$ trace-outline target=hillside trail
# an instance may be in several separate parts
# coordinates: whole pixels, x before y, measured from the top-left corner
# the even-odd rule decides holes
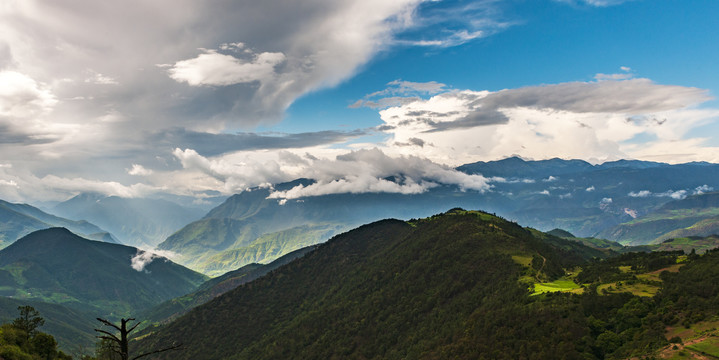
[[[687,341],[682,344],[671,344],[660,350],[659,354],[659,358],[663,359],[667,359],[672,358],[680,351],[685,350],[688,356],[686,356],[687,359],[706,360],[715,360],[719,358],[710,355],[702,354],[691,349],[688,349],[685,347],[695,344],[699,343],[714,335],[709,334],[707,335],[703,335],[697,338],[693,339]],[[676,345],[678,349],[672,349]]]
[[[536,279],[537,283],[541,283],[539,276],[541,273],[546,264],[546,259],[544,256],[540,255],[538,256],[542,257],[543,261],[542,265],[535,276],[535,281]]]

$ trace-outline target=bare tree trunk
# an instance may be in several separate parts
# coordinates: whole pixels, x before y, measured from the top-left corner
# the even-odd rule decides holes
[[[112,333],[101,329],[93,329],[96,331],[104,335],[96,336],[99,338],[108,340],[114,343],[118,348],[112,350],[119,354],[122,360],[130,360],[129,353],[128,335],[140,324],[139,322],[127,329],[128,322],[135,321],[135,318],[121,319],[120,327],[107,320],[100,318],[96,319],[105,325],[113,328],[120,332],[119,337]],[[166,351],[179,349],[182,344],[173,344],[172,346],[165,348],[141,354],[132,358],[132,360],[136,360],[147,355],[154,354]]]

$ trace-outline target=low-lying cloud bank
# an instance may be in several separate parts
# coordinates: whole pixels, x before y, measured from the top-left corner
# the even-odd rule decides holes
[[[487,191],[490,187],[489,180],[479,175],[469,175],[448,167],[417,156],[390,156],[376,149],[359,150],[328,157],[320,158],[309,154],[299,155],[288,151],[276,153],[253,154],[257,156],[243,156],[232,161],[207,159],[191,149],[176,149],[174,153],[186,170],[198,171],[225,185],[225,191],[236,192],[258,184],[272,184],[302,178],[310,178],[317,182],[306,186],[300,185],[285,191],[273,191],[269,197],[282,200],[339,193],[355,193],[380,192],[410,194],[421,193],[441,184],[458,186],[461,190]]]

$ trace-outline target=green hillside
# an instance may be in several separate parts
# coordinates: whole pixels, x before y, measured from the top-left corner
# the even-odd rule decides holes
[[[605,230],[597,234],[596,237],[609,239],[627,245],[640,245],[654,243],[658,243],[671,238],[693,236],[708,236],[719,232],[719,193],[709,193],[705,194],[694,195],[682,200],[673,201],[666,204],[654,211],[630,221]]]
[[[177,261],[192,269],[210,276],[216,276],[251,263],[267,263],[298,249],[319,243],[342,231],[346,230],[344,226],[335,224],[309,224],[260,235],[259,226],[248,220],[238,220],[227,218],[207,218],[192,223],[174,234],[159,246],[160,249],[172,251],[181,254]]]
[[[704,236],[719,234],[719,216],[701,220],[687,227],[674,230],[664,234],[653,241],[653,243],[657,243],[662,242],[668,239],[685,237]]]
[[[259,237],[246,246],[223,251],[213,255],[201,257],[197,266],[197,270],[212,277],[224,273],[226,268],[234,268],[253,263],[266,263],[296,250],[313,245],[324,239],[328,239],[333,235],[341,232],[345,228],[340,225],[326,224],[328,225],[305,225],[292,228],[287,230],[266,234]]]
[[[689,254],[693,250],[697,253],[701,254],[719,247],[719,236],[715,235],[710,236],[702,237],[698,236],[678,237],[665,240],[662,243],[649,245],[654,251],[682,251]]]
[[[191,309],[208,302],[214,298],[223,294],[241,285],[254,280],[314,250],[317,246],[310,246],[292,252],[281,257],[265,265],[254,263],[246,265],[236,270],[232,271],[211,279],[202,284],[197,290],[192,293],[172,299],[154,307],[139,317],[148,323],[143,326],[151,324],[165,323],[183,314]]]
[[[23,300],[34,300],[60,304],[73,308],[91,311],[104,316],[120,316],[149,307],[169,299],[192,291],[208,278],[163,258],[151,260],[140,272],[132,268],[131,261],[138,253],[137,248],[82,239],[63,228],[52,228],[35,232],[20,239],[0,252],[0,294]]]
[[[562,315],[570,308],[534,304],[529,297],[532,279],[552,280],[566,275],[564,270],[582,263],[596,250],[548,235],[545,240],[536,237],[536,233],[486,213],[454,210],[445,214],[414,221],[387,220],[367,225],[335,237],[304,257],[195,309],[140,341],[138,346],[147,349],[176,341],[185,344],[184,350],[157,358],[187,359],[340,358],[482,358],[476,355],[487,353],[487,358],[518,358],[536,353],[537,349],[553,350],[572,359],[591,355],[591,347],[577,347],[590,332],[585,323]],[[546,240],[569,250],[561,249]]]

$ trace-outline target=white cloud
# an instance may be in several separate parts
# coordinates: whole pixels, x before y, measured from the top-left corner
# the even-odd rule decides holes
[[[138,249],[136,254],[131,259],[131,267],[135,270],[139,272],[146,271],[145,267],[151,263],[156,259],[165,259],[167,262],[167,257],[163,255],[161,251],[149,251]],[[167,254],[172,252],[166,252]]]
[[[650,191],[646,190],[642,190],[638,192],[632,192],[628,193],[628,196],[633,197],[643,198],[652,195],[652,194]]]
[[[665,192],[659,193],[653,193],[647,190],[642,190],[638,192],[631,192],[627,195],[631,197],[643,198],[651,196],[658,197],[669,197],[676,200],[680,200],[686,198],[687,194],[687,190],[679,190],[675,191],[673,190],[669,190]]]
[[[690,130],[719,118],[719,111],[712,109],[696,109],[696,105],[711,98],[707,91],[696,88],[656,84],[646,78],[616,81],[577,82],[503,90],[498,92],[457,90],[441,93],[426,99],[416,99],[379,111],[384,124],[380,129],[390,136],[386,144],[405,144],[413,137],[433,146],[423,148],[422,154],[434,161],[456,166],[482,159],[497,159],[513,154],[531,158],[580,158],[594,162],[630,158],[674,162],[699,160],[714,161],[719,160],[717,149],[703,145],[707,139],[682,139]],[[411,154],[413,150],[397,148],[388,151],[392,153]],[[641,135],[652,140],[639,143],[631,140]],[[687,156],[671,158],[677,154],[676,149],[684,149]]]
[[[63,201],[82,192],[94,192],[110,196],[116,196],[128,198],[140,198],[161,192],[170,192],[168,188],[163,185],[157,186],[144,183],[135,183],[131,185],[124,185],[116,181],[93,180],[80,177],[62,177],[55,175],[47,175],[39,178],[26,169],[11,167],[0,167],[0,199],[9,201],[24,202],[39,200],[40,201]]]
[[[656,195],[654,196],[661,197],[669,197],[676,200],[680,200],[686,198],[687,194],[687,190],[678,190],[676,191],[670,190],[663,193],[654,194]]]
[[[591,186],[585,189],[586,192],[591,192],[595,190],[595,187],[593,186]]]
[[[91,83],[101,85],[117,85],[119,84],[117,80],[109,76],[90,70],[88,71],[91,75],[84,80],[87,83]]]
[[[58,102],[56,98],[48,87],[39,83],[33,79],[26,75],[15,71],[0,71],[0,108],[0,117],[12,119],[29,119],[44,115],[50,112]]]
[[[404,81],[399,79],[388,83],[388,85],[396,87],[396,90],[390,90],[390,92],[404,93],[413,92],[420,92],[432,94],[444,91],[447,85],[435,81],[423,82],[418,82]]]
[[[594,78],[599,81],[612,80],[624,80],[632,78],[634,76],[631,74],[625,73],[605,74],[601,73],[597,73]]]
[[[705,184],[701,186],[695,188],[692,194],[695,195],[699,195],[703,194],[707,192],[710,192],[714,190],[714,188]]]
[[[423,82],[414,82],[401,80],[397,79],[388,83],[386,89],[369,94],[349,106],[349,108],[367,107],[377,109],[382,109],[391,106],[399,106],[411,103],[420,100],[420,96],[427,95],[436,94],[440,92],[446,91],[447,85],[435,81]]]
[[[601,7],[605,7],[617,5],[634,0],[554,0],[556,1],[571,4],[583,3],[592,6]]]
[[[276,76],[274,67],[285,61],[285,55],[279,52],[266,52],[254,55],[250,61],[245,61],[230,55],[226,55],[210,50],[205,50],[205,52],[192,59],[178,61],[168,70],[170,77],[179,82],[184,82],[194,86],[208,85],[217,86],[223,86],[256,81],[263,82],[269,81]]]
[[[141,165],[137,164],[132,164],[132,168],[128,170],[128,174],[138,176],[147,176],[152,175],[153,171],[149,169],[147,169]]]
[[[196,171],[206,176],[206,183],[222,188],[226,193],[231,193],[264,183],[275,183],[292,180],[301,177],[314,179],[317,183],[307,186],[298,186],[286,191],[274,191],[269,198],[290,199],[346,192],[351,193],[382,192],[410,194],[423,192],[440,184],[457,185],[461,190],[485,191],[490,188],[489,180],[479,175],[468,175],[453,169],[416,156],[388,156],[379,149],[361,150],[348,152],[344,150],[331,150],[323,156],[317,150],[316,155],[304,156],[303,149],[295,152],[284,151],[240,152],[215,159],[208,159],[189,149],[182,150],[176,149],[175,154],[186,170]]]
[[[9,180],[0,179],[0,186],[8,186],[17,188],[19,187],[17,183],[13,180]]]
[[[525,178],[518,178],[506,179],[502,177],[492,177],[489,179],[493,182],[504,183],[514,184],[517,183],[532,184],[537,182],[533,179]]]
[[[599,208],[604,211],[606,211],[609,207],[611,203],[612,205],[613,200],[612,198],[602,198],[602,199],[599,203]]]
[[[629,1],[634,1],[632,0],[582,0],[588,4],[595,6],[603,7],[616,5]]]

